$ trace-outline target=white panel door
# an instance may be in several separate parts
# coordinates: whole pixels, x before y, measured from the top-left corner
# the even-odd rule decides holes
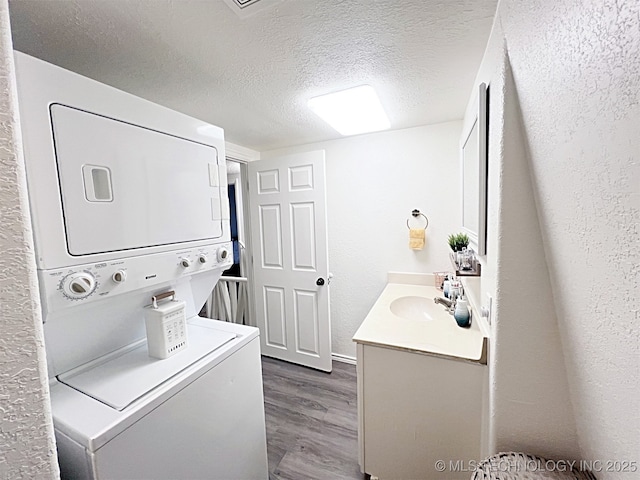
[[[325,371],[331,371],[331,340],[329,310],[328,265],[325,191],[325,170],[324,151],[316,151],[248,163],[253,262],[257,324],[260,329],[262,354]]]

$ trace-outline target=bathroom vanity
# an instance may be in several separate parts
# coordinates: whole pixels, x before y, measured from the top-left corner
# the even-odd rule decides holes
[[[480,322],[479,315],[473,315],[470,328],[460,328],[444,306],[434,302],[434,297],[442,297],[442,293],[429,283],[430,275],[420,279],[421,285],[400,282],[415,282],[416,276],[390,274],[390,281],[376,302],[353,338],[357,345],[357,364],[359,435],[359,461],[362,471],[382,479],[469,479],[471,462],[480,460],[486,378],[487,331]]]

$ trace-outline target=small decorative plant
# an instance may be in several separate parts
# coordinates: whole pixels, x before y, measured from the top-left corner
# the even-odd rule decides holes
[[[461,251],[463,248],[468,247],[469,241],[469,236],[463,233],[459,233],[457,234],[453,234],[449,235],[448,239],[448,243],[451,249],[455,252]]]

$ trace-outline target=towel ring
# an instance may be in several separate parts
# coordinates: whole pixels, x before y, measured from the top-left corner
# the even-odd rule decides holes
[[[424,218],[426,223],[424,227],[424,230],[426,230],[428,226],[429,222],[428,217],[419,211],[420,210],[415,209],[411,212],[411,214],[415,219],[419,216],[425,217]],[[407,226],[410,230],[411,228],[408,221],[411,219],[407,219]]]

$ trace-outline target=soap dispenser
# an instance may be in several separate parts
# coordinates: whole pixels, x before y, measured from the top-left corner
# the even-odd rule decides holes
[[[455,309],[454,313],[454,317],[456,321],[459,326],[465,328],[470,326],[470,313],[467,298],[463,295],[457,300]]]

